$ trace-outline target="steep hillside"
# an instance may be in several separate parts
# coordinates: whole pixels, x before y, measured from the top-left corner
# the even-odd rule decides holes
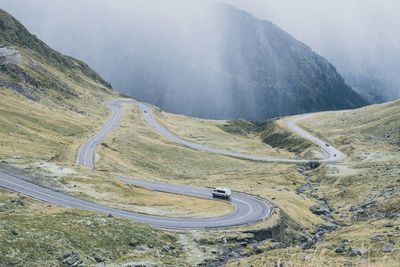
[[[53,50],[32,35],[17,21],[2,11],[0,19],[2,42],[0,48],[0,172],[3,180],[5,170],[24,174],[30,182],[91,201],[122,209],[167,216],[221,216],[232,212],[233,206],[228,203],[220,203],[216,205],[215,201],[173,194],[155,192],[142,188],[129,186],[113,178],[123,170],[109,168],[90,170],[76,166],[75,161],[77,148],[104,124],[109,114],[104,105],[104,101],[121,96],[111,91],[107,83],[80,61],[64,56]],[[206,257],[216,257],[211,251],[217,251],[220,241],[203,248],[203,244],[209,238],[205,232],[181,235],[175,232],[167,232],[130,221],[76,209],[67,209],[41,202],[5,189],[0,189],[0,266],[89,266],[105,263],[136,265],[150,264],[175,266],[185,262],[190,263],[200,262]],[[176,151],[168,149],[168,142],[159,138],[150,127],[141,132],[142,139],[153,134],[158,138],[146,140],[151,143],[164,143],[166,157],[171,158]],[[232,240],[241,239],[242,232],[225,232],[216,237],[220,239],[231,235]],[[150,160],[158,154],[154,151],[150,151],[149,157],[141,160]],[[109,165],[111,153],[101,156]],[[199,256],[193,258],[192,247],[199,251]],[[147,151],[145,142],[137,149]],[[142,172],[140,176],[145,177],[146,173]],[[136,112],[138,118],[142,113]],[[232,246],[230,241],[226,246]]]
[[[23,25],[10,15],[4,11],[0,9],[0,85],[11,89],[35,101],[43,101],[46,99],[63,106],[70,99],[82,99],[84,96],[109,95],[111,91],[110,85],[84,63],[71,57],[65,56],[50,48],[36,37],[28,32]],[[69,104],[73,105],[71,100]]]
[[[56,52],[28,32],[21,24],[8,14],[0,10],[0,168],[13,168],[15,172],[23,172],[30,175],[35,183],[64,190],[69,187],[64,179],[69,175],[77,174],[79,170],[73,170],[76,148],[107,118],[107,112],[102,103],[107,99],[116,96],[106,82],[102,79],[84,63]],[[134,239],[144,245],[152,246],[159,249],[163,246],[176,243],[176,237],[161,233],[149,227],[78,210],[65,209],[34,200],[4,189],[0,189],[0,266],[53,266],[57,265],[78,266],[85,264],[107,261],[121,255],[133,247],[129,245]],[[114,249],[110,249],[109,243],[115,244]],[[78,176],[83,177],[81,171]]]
[[[243,117],[257,120],[290,114],[311,112],[315,111],[354,108],[365,104],[366,102],[346,84],[343,79],[333,66],[323,58],[315,53],[308,47],[295,39],[272,23],[259,20],[249,14],[231,7],[222,5],[217,11],[221,18],[220,26],[223,37],[222,42],[223,51],[222,56],[224,68],[229,76],[231,94],[237,108],[233,117]]]
[[[0,154],[0,159],[4,161],[10,161],[17,159],[24,161],[32,161],[61,159],[66,160],[66,154],[69,161],[73,161],[73,155],[69,155],[77,145],[76,141],[83,137],[93,129],[98,127],[97,120],[104,120],[108,113],[101,103],[115,95],[108,84],[97,74],[81,61],[63,55],[53,50],[25,29],[23,25],[6,12],[0,10],[0,92],[1,96],[0,117],[0,141],[2,148]]]
[[[311,119],[306,120],[300,123],[311,132],[326,139],[330,143],[341,149],[348,156],[344,163],[330,166],[321,166],[317,170],[304,172],[304,176],[308,177],[306,184],[298,188],[301,195],[312,197],[320,201],[320,204],[310,209],[316,214],[320,214],[321,218],[331,218],[339,227],[331,226],[333,231],[325,235],[325,239],[308,250],[293,247],[285,249],[271,250],[263,254],[247,258],[237,262],[232,262],[230,266],[237,266],[262,265],[267,263],[282,262],[290,266],[336,266],[340,265],[357,266],[398,266],[400,245],[400,164],[400,100],[384,104],[371,106],[355,110],[346,111],[321,113]]]
[[[309,120],[302,123],[306,128],[317,134],[326,136],[329,142],[335,144],[347,154],[348,158],[343,166],[326,167],[329,173],[319,178],[322,187],[329,189],[328,196],[331,200],[331,204],[336,208],[349,211],[353,219],[369,219],[376,216],[392,217],[391,213],[399,217],[398,210],[391,210],[386,204],[390,205],[394,201],[400,203],[399,187],[400,167],[399,162],[400,140],[400,101],[371,106],[353,111],[319,114],[314,121]],[[331,184],[335,185],[335,189],[329,188]],[[379,216],[379,209],[382,213]]]

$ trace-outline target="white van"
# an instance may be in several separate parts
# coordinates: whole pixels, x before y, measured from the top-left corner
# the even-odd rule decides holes
[[[214,189],[213,189],[212,193],[213,197],[219,197],[226,198],[230,198],[231,194],[231,190],[227,188],[224,188],[218,187]]]

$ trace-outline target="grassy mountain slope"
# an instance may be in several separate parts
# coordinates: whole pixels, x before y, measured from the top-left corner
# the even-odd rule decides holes
[[[1,189],[0,194],[0,223],[1,227],[0,234],[1,266],[70,266],[75,263],[81,263],[74,266],[93,266],[100,263],[113,261],[117,263],[126,262],[130,260],[134,262],[147,261],[175,265],[180,263],[181,251],[175,255],[161,252],[163,247],[178,246],[176,235],[164,233],[147,226],[137,224],[124,220],[119,220],[102,215],[78,210],[64,209],[22,197]],[[151,248],[144,251],[139,252],[140,248]]]
[[[400,172],[398,157],[400,149],[400,122],[399,118],[400,110],[400,101],[395,101],[387,104],[377,105],[351,111],[322,114],[317,116],[315,121],[307,120],[303,124],[306,128],[319,135],[324,135],[328,140],[339,147],[347,154],[348,158],[343,166],[330,167],[325,178],[320,178],[322,185],[328,186],[335,185],[336,190],[328,195],[334,206],[346,209],[355,208],[372,200],[377,200],[371,206],[383,208],[386,201],[391,202],[396,199],[400,204],[400,197],[388,192],[386,198],[384,192],[398,191]],[[383,192],[383,196],[374,199]],[[362,214],[369,213],[363,210]]]
[[[56,52],[27,31],[21,24],[5,11],[0,10],[0,92],[1,96],[0,115],[0,123],[1,147],[0,158],[5,161],[22,159],[28,162],[43,160],[67,160],[70,164],[74,162],[73,150],[94,130],[100,127],[99,123],[107,119],[108,111],[102,104],[105,100],[113,98],[117,95],[111,91],[111,87],[84,63]]]
[[[232,262],[229,266],[238,266],[261,265],[280,261],[291,266],[336,266],[340,265],[359,266],[398,266],[400,245],[400,164],[400,118],[400,101],[394,102],[347,111],[320,113],[313,118],[301,122],[302,126],[334,145],[346,153],[347,157],[344,163],[330,166],[322,166],[314,171],[305,172],[309,178],[309,187],[303,193],[309,196],[321,200],[328,205],[330,211],[326,211],[322,218],[328,216],[334,219],[341,227],[335,231],[327,234],[324,240],[316,245],[313,249],[304,251],[298,248],[272,250],[261,255],[248,258],[238,262]],[[317,210],[322,206],[316,206]]]
[[[82,86],[96,85],[99,89],[106,91],[111,89],[110,85],[84,63],[76,59],[63,55],[49,47],[35,36],[29,33],[25,27],[5,11],[0,10],[0,47],[15,47],[22,56],[22,64],[2,64],[1,68],[2,78],[4,80],[12,81],[29,86],[25,93],[31,97],[38,96],[36,91],[51,90],[58,91],[59,96],[71,97],[79,94],[70,83],[78,83]],[[63,80],[57,79],[60,71],[69,80]],[[48,91],[45,93],[49,95]]]
[[[99,168],[113,172],[132,175],[136,177],[150,177],[165,182],[171,183],[188,184],[202,187],[227,186],[235,190],[246,192],[274,200],[281,207],[286,207],[285,211],[296,221],[310,228],[315,226],[322,221],[307,209],[316,203],[295,194],[297,186],[302,180],[301,175],[296,171],[297,166],[241,160],[197,151],[174,143],[158,135],[145,121],[138,108],[134,107],[129,109],[121,123],[121,130],[112,133],[105,141],[105,145],[98,150],[100,157],[98,164]],[[166,125],[175,125],[175,129],[171,127],[169,129],[185,137],[184,131],[190,127],[190,132],[194,140],[201,138],[203,143],[213,144],[217,139],[220,147],[228,147],[232,149],[244,150],[248,149],[248,144],[252,144],[261,151],[261,147],[267,147],[266,151],[275,151],[260,142],[247,138],[228,135],[219,129],[217,121],[202,120],[163,113],[160,122]],[[288,151],[281,154],[291,155]]]
[[[11,168],[31,175],[34,182],[48,186],[62,188],[65,184],[63,177],[75,172],[72,168],[77,147],[103,123],[108,114],[102,104],[105,100],[117,97],[109,85],[84,63],[56,52],[32,35],[17,21],[0,9],[0,56],[0,157],[1,167]],[[127,221],[111,219],[101,215],[76,210],[64,209],[26,198],[2,189],[0,193],[0,215],[1,219],[0,244],[0,265],[9,266],[54,266],[68,261],[68,254],[80,252],[78,262],[82,260],[87,265],[124,256],[129,251],[133,256],[136,247],[128,245],[134,240],[148,246],[154,246],[155,250],[160,249],[164,245],[175,244],[175,238],[158,232],[149,227],[138,225]],[[114,249],[109,248],[112,243]]]
[[[255,225],[212,232],[198,231],[187,233],[165,231],[93,213],[56,207],[0,189],[0,262],[5,265],[26,266],[50,266],[82,261],[83,266],[91,266],[97,263],[177,265],[224,263],[233,258],[246,258],[232,264],[244,265],[282,262],[315,266],[341,264],[379,263],[390,266],[398,262],[399,226],[398,206],[399,102],[345,112],[323,113],[312,120],[303,122],[304,127],[339,147],[349,155],[345,163],[329,167],[322,166],[315,170],[302,166],[254,162],[207,154],[177,145],[159,136],[145,122],[137,107],[128,107],[119,129],[111,134],[98,149],[97,168],[93,172],[75,165],[76,149],[103,124],[109,114],[102,104],[106,100],[119,97],[103,80],[83,63],[55,52],[27,32],[18,22],[5,12],[1,12],[0,21],[2,41],[0,48],[0,166],[31,175],[33,182],[93,201],[118,208],[172,216],[205,216],[229,213],[231,209],[230,205],[176,195],[153,192],[140,188],[129,186],[115,180],[112,175],[118,174],[199,186],[229,186],[234,189],[268,198],[279,206],[271,219]],[[294,156],[304,148],[314,148],[281,127],[280,120],[260,124],[243,121],[235,122],[201,120],[159,112],[156,119],[178,134],[191,140],[230,149],[287,156]],[[343,227],[326,235],[325,240],[306,250],[299,248],[316,236],[321,225],[333,219]],[[332,207],[328,214],[321,216],[315,214],[316,207],[326,202]],[[349,247],[368,247],[368,253],[363,255],[350,255]],[[334,252],[345,243],[344,253]],[[306,182],[311,184],[303,190],[298,189]]]
[[[205,216],[226,214],[232,211],[232,206],[228,204],[215,205],[213,201],[155,192],[135,187],[131,187],[115,180],[110,172],[92,171],[74,165],[77,148],[102,126],[109,114],[108,110],[103,106],[104,101],[120,97],[117,93],[113,92],[108,84],[86,65],[78,60],[63,55],[53,50],[28,32],[21,24],[4,11],[0,12],[0,167],[27,174],[32,182],[103,204],[123,209],[174,216]],[[0,234],[0,263],[9,266],[53,266],[69,260],[71,252],[77,252],[85,266],[105,261],[121,262],[151,260],[160,264],[175,264],[180,261],[177,255],[183,255],[180,251],[169,251],[169,245],[178,249],[177,235],[165,233],[155,229],[128,221],[110,218],[97,214],[51,206],[2,189],[0,193],[0,215],[2,223]]]

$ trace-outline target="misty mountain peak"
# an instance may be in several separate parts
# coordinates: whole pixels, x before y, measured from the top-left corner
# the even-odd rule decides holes
[[[135,96],[155,104],[168,111],[183,114],[209,118],[243,118],[255,120],[262,120],[273,117],[298,113],[337,109],[353,108],[367,103],[348,86],[330,63],[322,57],[313,52],[309,47],[294,38],[269,21],[257,19],[249,13],[225,4],[217,4],[213,12],[212,19],[212,27],[206,27],[198,23],[192,23],[191,33],[184,39],[167,52],[157,48],[149,51],[140,46],[142,53],[132,53],[129,63],[120,62],[130,74],[118,73],[117,77],[109,76],[110,80],[116,81],[115,85],[129,95]],[[170,39],[176,40],[174,32],[170,32]],[[149,43],[162,45],[157,40],[149,41]],[[197,40],[197,46],[187,40]],[[133,65],[132,62],[140,62],[142,65]],[[171,44],[170,40],[166,43]]]

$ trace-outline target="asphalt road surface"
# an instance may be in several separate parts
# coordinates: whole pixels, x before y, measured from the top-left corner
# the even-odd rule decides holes
[[[334,163],[344,159],[345,155],[337,149],[309,133],[296,124],[299,121],[314,116],[316,113],[295,116],[287,122],[287,127],[297,134],[319,146],[325,155],[325,159],[296,159],[282,158],[270,156],[261,156],[242,153],[211,147],[186,140],[172,133],[155,119],[152,106],[146,103],[137,101],[132,99],[117,99],[106,103],[112,112],[111,116],[101,131],[91,138],[79,149],[77,162],[82,166],[86,166],[90,168],[94,168],[95,156],[95,149],[98,144],[102,142],[111,131],[116,128],[123,114],[122,107],[123,104],[133,104],[138,106],[142,111],[146,122],[158,133],[165,138],[169,140],[190,148],[203,152],[222,155],[242,159],[252,160],[256,161],[275,162],[301,164],[313,162],[324,163]]]
[[[143,111],[146,122],[153,127],[154,130],[167,139],[193,149],[209,153],[217,154],[236,158],[252,160],[256,161],[275,162],[289,163],[300,164],[313,162],[326,163],[333,163],[344,159],[345,155],[341,152],[330,145],[328,147],[325,142],[312,135],[297,125],[296,123],[301,120],[311,117],[316,114],[306,114],[297,116],[291,119],[287,124],[288,128],[302,137],[310,141],[319,146],[325,155],[325,159],[291,159],[268,156],[261,156],[242,153],[235,152],[217,148],[210,147],[189,141],[179,137],[172,133],[156,120],[153,114],[151,105],[141,102],[137,102],[138,107]]]
[[[189,218],[167,217],[143,214],[116,209],[97,204],[45,188],[26,181],[28,178],[21,175],[13,174],[0,168],[0,186],[43,201],[64,207],[75,208],[107,214],[110,214],[115,217],[133,220],[140,223],[149,224],[157,227],[173,229],[202,229],[228,227],[248,224],[253,223],[268,217],[272,214],[273,210],[272,205],[262,199],[248,195],[234,192],[231,198],[230,203],[236,207],[235,211],[229,215],[223,216],[204,218]],[[124,182],[133,185],[145,187],[152,190],[175,193],[203,198],[211,199],[211,189],[198,188],[186,186],[165,184],[123,177],[118,177]]]
[[[90,202],[30,183],[28,178],[0,168],[0,186],[40,200],[65,207],[76,208],[108,214],[121,218],[130,219],[142,223],[164,228],[181,229],[197,229],[226,227],[250,224],[265,219],[273,213],[273,205],[261,198],[233,191],[230,202],[235,207],[235,211],[229,215],[205,218],[191,218],[167,217],[143,214],[111,208]],[[319,146],[325,154],[327,158],[320,160],[294,159],[288,159],[265,156],[259,156],[223,150],[206,146],[188,141],[173,134],[159,123],[154,117],[151,105],[131,99],[118,99],[105,103],[111,111],[111,115],[101,130],[80,147],[77,156],[77,164],[91,168],[95,167],[96,148],[118,125],[122,117],[124,104],[135,104],[142,110],[146,121],[161,135],[169,140],[199,151],[244,159],[271,162],[297,163],[319,162],[333,163],[344,158],[344,154],[331,146],[327,146],[323,141],[313,136],[296,124],[299,120],[307,118],[314,114],[299,115],[288,122],[288,127],[302,137],[311,141]],[[212,199],[211,189],[168,184],[124,177],[116,178],[128,184],[147,188],[152,190],[185,195],[208,199]]]
[[[79,148],[77,156],[77,164],[83,166],[89,167],[90,168],[94,168],[95,158],[96,153],[95,152],[97,145],[103,141],[118,125],[123,114],[122,105],[127,104],[137,103],[137,101],[128,99],[126,100],[121,99],[118,100],[106,102],[106,106],[110,109],[111,115],[103,127],[96,135],[92,137],[83,145]]]

